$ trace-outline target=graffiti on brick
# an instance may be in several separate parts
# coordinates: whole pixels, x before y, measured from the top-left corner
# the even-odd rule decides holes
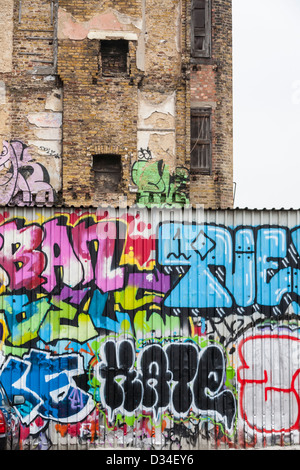
[[[9,142],[3,141],[3,149],[0,158],[0,187],[1,191],[0,202],[3,205],[10,204],[27,205],[31,205],[35,203],[47,203],[52,204],[55,200],[55,192],[50,183],[50,179],[49,174],[45,166],[38,162],[34,162],[30,154],[28,146],[18,140],[13,140]]]
[[[153,204],[185,205],[189,203],[188,192],[189,171],[184,166],[176,167],[174,172],[171,172],[169,166],[162,160],[156,161],[152,160],[151,153],[148,158],[144,156],[150,153],[141,148],[140,153],[144,157],[133,164],[131,172],[132,179],[137,188],[137,197],[136,202],[147,206]]]

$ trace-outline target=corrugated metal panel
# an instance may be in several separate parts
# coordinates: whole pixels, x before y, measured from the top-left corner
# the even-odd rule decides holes
[[[22,444],[24,449],[87,448],[94,446],[109,448],[171,449],[236,448],[299,444],[300,341],[299,334],[300,286],[300,210],[262,210],[138,209],[90,208],[2,208],[0,215],[0,363],[1,381],[9,396],[23,394],[26,403],[17,407],[22,424]]]

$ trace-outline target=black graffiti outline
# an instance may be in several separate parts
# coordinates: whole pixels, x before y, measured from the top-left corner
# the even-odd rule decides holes
[[[232,391],[224,387],[226,372],[226,360],[222,350],[217,344],[210,344],[201,350],[194,342],[170,343],[163,346],[157,343],[149,344],[139,352],[136,362],[136,369],[134,369],[135,357],[134,342],[126,339],[118,342],[111,340],[102,345],[100,355],[102,359],[95,370],[95,374],[100,384],[100,394],[102,406],[107,412],[109,424],[113,422],[117,414],[132,416],[139,412],[153,415],[154,422],[164,413],[169,412],[177,419],[186,419],[191,412],[200,416],[205,416],[216,422],[223,423],[226,429],[233,430],[236,414],[236,400]],[[173,348],[178,349],[188,348],[196,354],[197,363],[183,374],[181,370],[175,371],[176,363],[172,364],[170,359]],[[106,351],[109,346],[116,352],[120,352],[124,343],[131,349],[132,359],[128,370],[120,368],[122,359],[109,362]],[[120,385],[129,379],[139,392],[135,398],[135,408],[126,409],[126,390]],[[151,357],[151,353],[155,352],[156,358],[158,350],[160,352],[165,364],[163,368],[154,360],[150,361],[143,357],[144,354]],[[152,378],[144,373],[143,366],[148,370],[155,369],[156,377]],[[160,379],[164,382],[164,388],[158,386],[158,378],[161,371]],[[212,370],[206,370],[204,364],[206,359]],[[160,396],[161,390],[168,391],[169,396]],[[180,396],[183,407],[178,410],[178,400]],[[107,380],[113,385],[108,391],[107,387]],[[113,384],[112,380],[118,377],[118,383]],[[116,394],[117,402],[113,403]],[[149,394],[145,400],[145,392]],[[118,393],[114,394],[116,388],[118,389]],[[107,379],[110,371],[111,377]],[[149,387],[145,389],[145,383]],[[123,375],[123,379],[119,378]]]
[[[284,268],[289,267],[293,269],[300,270],[300,254],[297,250],[293,241],[292,235],[296,230],[300,230],[300,226],[296,226],[291,228],[277,224],[273,225],[239,225],[233,228],[227,225],[210,222],[205,222],[201,223],[193,222],[174,221],[163,221],[158,224],[156,236],[156,265],[158,270],[163,273],[170,275],[172,280],[170,290],[165,293],[164,300],[162,304],[162,316],[169,315],[198,317],[200,316],[206,319],[214,318],[218,318],[222,319],[228,315],[233,314],[247,316],[255,314],[260,314],[270,317],[280,318],[285,316],[289,305],[293,302],[300,304],[300,293],[298,296],[294,291],[283,295],[278,305],[265,305],[257,303],[257,285],[255,289],[255,299],[252,305],[242,307],[237,304],[233,293],[228,290],[224,281],[225,274],[221,269],[225,267],[220,264],[221,272],[214,271],[214,265],[209,266],[211,273],[219,284],[225,288],[232,301],[232,306],[229,308],[223,307],[189,308],[181,306],[167,307],[165,301],[171,294],[191,268],[191,266],[178,264],[172,266],[160,264],[159,257],[159,249],[160,241],[159,236],[161,227],[165,225],[174,225],[181,224],[184,226],[200,227],[205,226],[219,228],[227,231],[231,238],[233,258],[232,265],[232,276],[235,272],[236,262],[235,256],[246,252],[235,250],[236,237],[237,233],[243,230],[249,230],[253,233],[255,261],[255,272],[257,272],[256,261],[257,234],[259,230],[269,229],[284,230],[286,234],[286,244],[287,248],[285,258],[274,258],[279,264],[279,269],[275,272],[270,274],[270,278],[277,274],[283,268],[281,263],[285,263]],[[188,261],[185,253],[181,253],[181,257]],[[199,255],[203,260],[205,257]],[[175,257],[180,258],[177,254]],[[199,236],[199,232],[195,237]],[[208,250],[211,252],[213,248]],[[299,317],[296,313],[295,317]]]

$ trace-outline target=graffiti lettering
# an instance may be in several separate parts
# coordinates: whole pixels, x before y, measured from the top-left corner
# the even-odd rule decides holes
[[[297,314],[300,301],[300,285],[297,281],[299,274],[300,259],[299,254],[298,227],[289,232],[286,228],[276,227],[239,227],[233,230],[221,226],[167,223],[160,226],[158,237],[158,263],[174,273],[170,268],[183,267],[182,276],[172,283],[173,287],[163,302],[166,307],[189,309],[191,313],[203,311],[205,316],[208,312],[215,314],[218,309],[224,312],[229,309],[229,313],[234,309],[239,313],[252,313],[254,308],[261,306],[265,312],[284,313],[290,303],[294,302]]]
[[[128,414],[143,410],[152,413],[156,419],[163,412],[170,408],[176,417],[185,417],[192,411],[196,413],[215,417],[215,421],[220,421],[225,423],[226,428],[232,429],[236,412],[235,399],[233,393],[229,390],[224,389],[224,378],[226,374],[226,367],[223,352],[216,346],[209,346],[201,351],[191,343],[172,343],[164,347],[155,343],[146,347],[138,354],[136,371],[134,370],[135,356],[133,345],[128,340],[117,344],[108,340],[103,347],[103,360],[99,365],[97,374],[101,385],[101,400],[103,404],[109,411],[110,422],[118,412]]]
[[[64,439],[67,434],[78,443],[98,439],[106,445],[136,445],[146,448],[179,448],[184,444],[198,445],[199,438],[232,445],[244,438],[243,445],[254,445],[269,438],[272,442],[300,431],[299,344],[300,283],[300,226],[228,226],[198,222],[182,213],[180,220],[176,219],[177,210],[154,213],[139,207],[128,212],[117,210],[45,210],[37,212],[30,208],[25,212],[19,208],[11,215],[8,209],[0,214],[0,377],[9,397],[24,395],[26,404],[17,406],[23,426],[22,435],[39,441],[41,447],[50,447],[55,431]]]
[[[25,397],[26,403],[18,408],[23,422],[27,425],[38,416],[48,419],[63,422],[67,421],[72,423],[72,418],[76,421],[82,419],[91,412],[95,405],[91,397],[85,392],[77,387],[74,378],[84,372],[82,363],[78,355],[64,355],[56,357],[42,351],[31,350],[29,354],[23,356],[22,360],[11,356],[2,367],[1,376],[1,380],[6,390],[9,397],[11,397],[15,394],[21,394]]]
[[[249,427],[260,433],[271,433],[288,432],[299,428],[300,420],[300,401],[299,397],[300,387],[299,376],[300,372],[299,361],[299,338],[288,334],[260,334],[253,336],[249,336],[239,343],[239,355],[240,365],[238,371],[238,379],[240,386],[240,394],[239,398],[241,413],[245,421]]]
[[[35,225],[25,226],[22,221],[18,219],[0,226],[0,264],[7,274],[9,280],[8,284],[11,290],[17,290],[23,288],[31,290],[36,288],[43,282],[39,274],[45,269],[45,255],[38,249],[42,241],[43,231],[39,226]]]

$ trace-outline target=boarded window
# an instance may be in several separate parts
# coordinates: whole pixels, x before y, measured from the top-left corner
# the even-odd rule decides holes
[[[112,154],[103,154],[99,155],[93,155],[93,164],[95,192],[100,193],[119,192],[119,185],[121,181],[122,170],[121,161],[121,156]]]
[[[191,21],[191,51],[192,57],[202,57],[207,58],[211,56],[211,0],[192,0]]]
[[[127,64],[128,62],[128,41],[124,40],[102,40],[101,43],[101,60],[102,76],[118,76],[122,75],[127,74],[128,68]]]
[[[190,159],[191,165],[191,171],[195,171],[204,174],[210,174],[211,170],[211,109],[193,109],[191,112],[191,155]]]

